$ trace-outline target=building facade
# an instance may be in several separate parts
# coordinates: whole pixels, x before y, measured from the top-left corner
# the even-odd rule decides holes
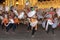
[[[5,5],[9,6],[9,7],[13,5],[16,6],[21,7],[19,8],[24,8],[26,3],[26,1],[28,1],[31,7],[32,6],[37,6],[39,8],[48,8],[52,7],[56,8],[60,8],[60,0],[51,0],[47,1],[49,0],[43,1],[42,2],[38,0],[5,0],[4,4],[5,2]]]

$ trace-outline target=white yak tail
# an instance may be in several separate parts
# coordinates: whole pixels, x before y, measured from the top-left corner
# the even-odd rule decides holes
[[[18,16],[18,12],[15,10],[12,11],[14,12],[16,16]]]

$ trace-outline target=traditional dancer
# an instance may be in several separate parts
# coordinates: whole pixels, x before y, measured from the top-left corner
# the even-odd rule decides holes
[[[6,16],[4,16],[2,22],[2,29],[6,28],[6,24],[7,25],[9,21],[8,22],[8,17]]]
[[[28,32],[27,30],[28,33],[31,29],[30,20],[30,18],[27,18],[28,23],[27,24],[28,27],[27,28]]]
[[[24,19],[24,15],[25,15],[24,11],[23,11],[19,13],[18,16],[19,19]]]
[[[55,28],[53,29],[57,28],[57,27],[59,23],[57,14],[54,15],[54,16],[52,28]]]
[[[14,18],[14,22],[16,26],[17,28],[19,23],[20,22],[18,18],[18,17],[15,16]]]
[[[32,10],[28,13],[28,17],[30,17],[30,23],[32,30],[32,37],[34,37],[34,35],[37,29],[37,23],[38,23],[36,14],[36,10]],[[33,9],[33,8],[32,7],[32,9]]]
[[[58,23],[59,30],[60,28],[60,9],[59,7],[56,11],[56,12],[58,16],[58,20],[59,24]]]
[[[13,32],[15,32],[16,26],[14,22],[14,20],[10,15],[9,17],[9,23],[5,26],[7,26],[6,29],[7,34],[8,32],[11,28],[13,28]]]
[[[51,30],[54,35],[54,29],[52,28],[53,22],[53,17],[55,13],[53,12],[53,8],[51,6],[50,10],[51,10],[48,14],[49,17],[47,18],[46,29],[45,29],[47,32],[48,34],[50,30],[51,28]]]

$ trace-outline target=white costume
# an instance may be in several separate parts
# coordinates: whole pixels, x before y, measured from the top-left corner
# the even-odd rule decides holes
[[[56,19],[55,17],[54,22],[52,26],[52,28],[56,28],[57,27],[59,23],[57,17]]]
[[[14,23],[14,20],[12,19],[8,19],[10,20],[9,23]]]
[[[58,9],[56,11],[59,18],[60,14],[60,9]]]
[[[30,20],[30,24],[33,28],[34,27],[37,25],[38,21],[36,19],[32,18],[35,17],[36,11],[34,10],[35,11],[31,11],[27,14],[28,16],[29,17],[33,17],[31,18],[34,20],[36,21],[31,21]]]
[[[7,6],[5,6],[5,11],[9,12],[7,11],[9,11],[9,7]]]
[[[46,27],[46,31],[48,29],[48,23],[49,23],[49,20],[47,20],[47,24],[46,24],[46,21],[43,21],[42,25],[44,29]],[[46,18],[52,18],[52,15],[47,12],[47,14],[46,13],[44,17],[46,17]],[[52,21],[51,22],[52,23]],[[45,25],[46,24],[46,25]]]
[[[48,19],[47,21],[46,30],[45,28],[46,32],[48,29],[48,25],[53,25],[53,24],[52,20]]]
[[[35,15],[36,13],[35,9],[34,11],[30,11],[27,15],[29,17],[31,17]]]
[[[18,15],[18,14],[17,10],[13,9],[13,13],[14,12],[17,17]]]
[[[19,19],[23,19],[24,17],[24,11],[23,13],[22,11],[18,17]]]
[[[30,24],[33,28],[34,27],[37,25],[38,21],[37,20],[34,22],[30,22]]]
[[[9,19],[9,23],[5,26],[7,27],[10,23],[14,23],[14,20],[13,19]]]

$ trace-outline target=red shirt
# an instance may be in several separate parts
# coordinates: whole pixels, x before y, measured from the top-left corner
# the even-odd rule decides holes
[[[50,20],[52,20],[52,18],[47,18]]]
[[[54,15],[56,13],[54,12],[49,12],[49,14]]]

